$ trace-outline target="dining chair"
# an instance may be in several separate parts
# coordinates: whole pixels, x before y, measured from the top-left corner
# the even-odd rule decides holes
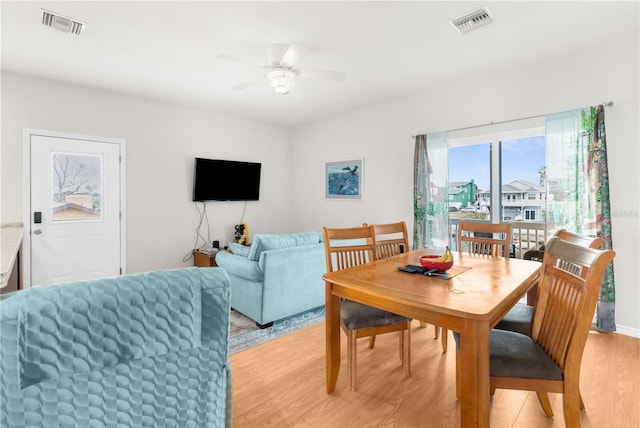
[[[509,257],[512,239],[512,231],[513,227],[512,223],[502,223],[496,224],[492,223],[468,221],[460,221],[458,225],[458,230],[457,243],[459,252],[467,252],[471,254],[478,254],[495,256],[500,257]]]
[[[375,255],[376,259],[381,259],[391,257],[409,251],[408,234],[406,224],[403,220],[399,222],[380,224],[375,224],[371,225],[374,229],[376,241],[376,251]],[[443,354],[447,349],[447,339],[443,334],[442,343]],[[435,340],[440,336],[440,327],[434,325],[435,333]],[[370,341],[371,348],[375,342],[375,336],[371,336]],[[426,328],[426,322],[420,321],[420,326]],[[369,226],[365,222],[363,226]]]
[[[537,298],[538,288],[536,284],[527,294],[528,304],[520,303],[516,304],[498,323],[494,328],[519,332],[530,336],[531,324]],[[589,237],[580,235],[570,232],[565,229],[561,229],[553,235],[565,241],[578,245],[596,249],[602,246],[604,239],[600,237]],[[544,249],[542,250],[528,250],[522,258],[542,262],[544,254]],[[565,264],[562,268],[576,274],[580,274],[580,267]]]
[[[571,428],[580,426],[580,409],[584,408],[579,389],[581,360],[593,317],[602,281],[607,267],[616,255],[613,250],[599,250],[579,245],[554,237],[547,243],[540,274],[538,303],[533,319],[531,336],[511,331],[494,329],[490,332],[490,391],[492,396],[497,388],[535,391],[546,416],[553,416],[547,392],[562,393],[565,425]]]
[[[340,314],[341,326],[347,337],[347,361],[348,383],[350,391],[356,391],[357,339],[393,332],[399,332],[399,352],[406,377],[410,377],[411,373],[410,361],[411,357],[410,329],[411,319],[403,316],[345,299],[340,303]],[[376,242],[374,228],[370,226],[347,228],[322,228],[326,262],[327,272],[332,272],[353,267],[362,264],[374,261],[376,252]],[[371,340],[368,346],[373,347]]]
[[[376,224],[370,225],[373,227],[376,241],[375,242],[376,249],[375,256],[376,259],[382,259],[397,255],[409,251],[408,234],[406,224],[403,220],[399,222],[382,224]],[[364,223],[362,227],[367,227],[368,223]]]

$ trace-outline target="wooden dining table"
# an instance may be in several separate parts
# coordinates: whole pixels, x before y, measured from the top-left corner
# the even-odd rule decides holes
[[[448,272],[450,278],[403,272],[398,267],[409,265],[419,265],[419,258],[429,251],[421,249],[354,267],[325,274],[323,278],[326,282],[326,392],[334,392],[340,369],[340,300],[344,298],[372,306],[442,327],[460,334],[460,405],[462,427],[488,427],[490,419],[489,333],[492,327],[537,283],[540,263],[520,259],[496,257],[454,252],[454,265]]]

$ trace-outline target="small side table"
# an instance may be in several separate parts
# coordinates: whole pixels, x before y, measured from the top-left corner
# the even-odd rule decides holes
[[[193,253],[194,259],[194,266],[199,267],[216,267],[217,265],[215,261],[216,256],[219,252],[208,253],[210,254],[203,253],[195,249]],[[223,249],[218,251],[224,251]]]

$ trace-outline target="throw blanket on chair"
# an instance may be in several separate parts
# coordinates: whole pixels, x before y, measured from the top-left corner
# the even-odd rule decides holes
[[[47,286],[28,289],[0,302],[0,379],[2,383],[0,394],[0,426],[14,427],[37,426],[49,427],[110,426],[155,426],[197,427],[230,425],[229,370],[227,359],[229,299],[229,279],[222,269],[202,269],[190,268]]]

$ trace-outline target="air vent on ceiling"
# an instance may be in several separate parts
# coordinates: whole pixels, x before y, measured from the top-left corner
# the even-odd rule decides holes
[[[461,33],[465,33],[485,25],[489,24],[493,22],[493,18],[490,12],[487,7],[484,7],[475,11],[454,19],[449,22]]]
[[[42,24],[53,28],[59,31],[72,34],[79,35],[84,28],[86,24],[78,20],[61,15],[57,13],[42,9],[43,13],[42,20]]]

